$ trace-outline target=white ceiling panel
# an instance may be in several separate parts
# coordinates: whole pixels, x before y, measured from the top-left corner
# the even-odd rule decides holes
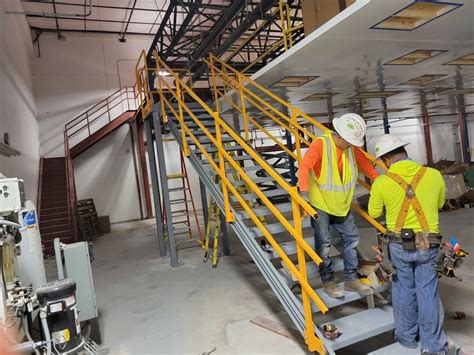
[[[441,74],[446,76],[423,85],[425,89],[435,88],[439,86],[454,87],[456,71],[459,71],[464,81],[464,87],[474,87],[474,66],[453,66],[444,64],[451,60],[470,53],[474,53],[474,0],[454,0],[450,2],[462,4],[459,8],[412,31],[378,30],[369,28],[413,2],[409,0],[358,0],[356,3],[319,28],[289,50],[251,77],[306,112],[323,112],[327,110],[326,101],[300,101],[306,97],[317,92],[334,92],[338,94],[333,97],[333,105],[347,102],[352,103],[356,99],[351,99],[356,93],[371,90],[403,91],[403,93],[388,97],[387,104],[389,109],[411,108],[408,110],[389,113],[389,117],[399,117],[421,113],[419,105],[412,105],[420,101],[419,94],[420,86],[404,84],[409,80],[420,76]],[[437,56],[414,65],[383,65],[389,61],[418,49],[447,51]],[[272,84],[287,76],[306,76],[318,76],[318,78],[298,88],[271,88]],[[381,109],[381,99],[369,99],[364,104],[364,109]],[[445,110],[439,108],[431,111],[436,112],[451,112],[453,108]],[[447,105],[449,99],[435,95]],[[472,102],[472,95],[466,95],[466,101]],[[352,108],[344,108],[336,112],[346,112]]]

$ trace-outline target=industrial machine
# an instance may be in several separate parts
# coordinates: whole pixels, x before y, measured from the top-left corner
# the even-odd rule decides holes
[[[41,241],[35,206],[31,201],[26,200],[22,180],[17,178],[5,178],[0,173],[0,261],[1,265],[0,296],[0,337],[5,337],[9,346],[8,350],[13,353],[62,354],[97,354],[101,352],[98,346],[89,337],[82,334],[81,320],[88,320],[97,317],[97,310],[90,266],[90,254],[88,250],[88,244],[84,242],[65,245],[57,242],[57,263],[60,280],[46,282],[46,278]],[[68,278],[65,278],[64,265],[72,265],[68,270]],[[80,318],[81,306],[85,308],[84,316]],[[71,252],[67,255],[63,251],[67,249]],[[75,269],[76,264],[81,269]],[[78,278],[78,282],[71,277]]]

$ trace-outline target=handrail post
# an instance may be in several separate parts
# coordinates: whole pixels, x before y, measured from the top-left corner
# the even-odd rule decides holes
[[[297,113],[296,111],[293,107],[291,110],[291,119],[293,123],[292,128],[293,134],[295,138],[295,146],[297,161],[299,162],[301,159],[301,145],[299,129],[298,130]]]
[[[216,135],[216,140],[218,144],[217,148],[218,152],[219,168],[221,171],[222,176],[226,176],[226,165],[224,159],[223,153],[224,147],[222,143],[221,129],[219,120],[219,116],[217,110],[212,114],[214,115]],[[235,215],[231,212],[230,207],[229,196],[228,189],[225,183],[221,181],[224,203],[224,210],[226,218],[226,222],[230,223],[235,221]]]
[[[246,111],[246,104],[243,89],[242,74],[239,73],[238,76],[239,93],[240,97],[241,110],[243,121],[245,137],[245,141],[248,143],[250,139],[249,140],[248,120],[248,119]]]
[[[156,77],[158,82],[160,97],[160,103],[162,114],[162,121],[163,119],[162,125],[166,120],[166,113],[164,101],[163,86],[162,82],[163,78],[159,75],[160,70],[161,72],[158,56],[159,55],[155,52],[156,73]],[[149,88],[149,86],[147,83],[147,88]],[[144,77],[148,78],[148,75]],[[152,97],[153,94],[150,93]],[[157,129],[155,126],[155,130]],[[161,127],[158,128],[161,129]]]
[[[184,99],[181,92],[181,87],[179,79],[178,81],[177,79],[176,84],[177,97],[178,103],[179,119],[181,127],[181,134],[182,138],[184,155],[189,158],[190,153],[188,145],[186,138],[186,133],[184,127],[183,105],[182,107]]]
[[[281,26],[283,38],[284,46],[286,52],[288,49],[288,43],[286,29],[286,22],[284,16],[284,8],[283,1],[285,0],[279,0],[279,10],[280,14]]]
[[[303,309],[306,327],[305,332],[305,341],[310,351],[316,351],[321,354],[325,354],[323,342],[315,336],[315,328],[313,320],[311,303],[310,301],[310,297],[307,291],[302,286],[302,291]],[[294,224],[294,228],[296,232],[294,236],[296,243],[299,272],[304,282],[308,282],[307,273],[305,253],[302,244],[304,242],[302,228],[302,219],[300,210],[300,206],[294,197],[291,197],[292,201],[292,208]],[[298,193],[297,187],[291,187],[294,193]]]
[[[220,111],[219,98],[217,90],[217,79],[216,72],[214,67],[214,63],[213,56],[210,56],[211,72],[211,73],[213,88],[215,103],[215,110],[219,115]]]
[[[291,17],[290,8],[288,4],[288,2],[285,3],[286,14],[287,26],[285,32],[288,37],[289,47],[290,49],[293,45],[293,41],[291,27]]]

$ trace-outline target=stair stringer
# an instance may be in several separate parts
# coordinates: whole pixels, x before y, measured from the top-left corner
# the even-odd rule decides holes
[[[261,248],[250,229],[248,228],[238,214],[234,213],[236,220],[229,224],[260,271],[300,333],[305,337],[304,333],[306,329],[302,303],[300,301],[291,290],[286,280],[273,265],[270,260],[267,253]],[[220,209],[224,211],[224,201],[220,187],[212,181],[211,177],[205,170],[201,163],[200,159],[192,152],[190,152],[189,160],[202,181],[212,195]],[[181,134],[172,120],[168,120],[168,125],[173,136],[179,144],[181,149],[184,149]],[[325,339],[318,327],[315,326],[315,331],[318,338]],[[336,353],[326,346],[327,353],[332,355]]]

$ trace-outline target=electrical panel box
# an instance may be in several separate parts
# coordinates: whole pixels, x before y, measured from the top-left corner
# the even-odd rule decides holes
[[[0,179],[0,215],[4,215],[19,211],[25,207],[25,200],[24,184],[22,179],[14,178],[8,178],[4,179]]]
[[[64,264],[67,277],[73,279],[76,283],[77,287],[76,294],[77,305],[79,310],[79,317],[80,321],[84,321],[95,318],[98,316],[97,306],[91,266],[91,259],[89,249],[89,244],[86,242],[78,242],[71,244],[63,244]]]

